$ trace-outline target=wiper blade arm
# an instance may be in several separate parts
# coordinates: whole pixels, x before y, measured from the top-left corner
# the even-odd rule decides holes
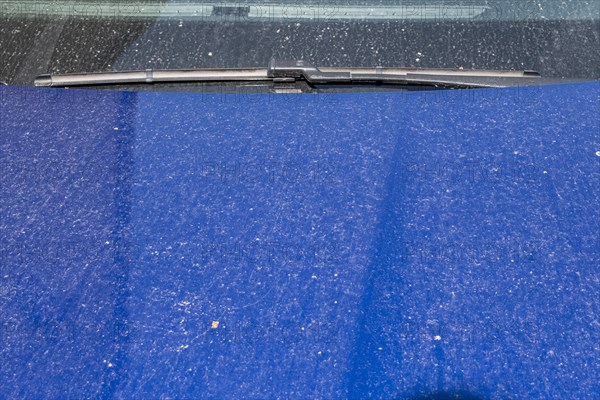
[[[540,74],[533,71],[458,70],[429,69],[387,68],[380,67],[372,68],[317,68],[303,61],[284,61],[272,60],[267,68],[171,70],[114,71],[110,72],[38,76],[35,80],[35,86],[62,87],[105,85],[143,84],[177,82],[250,82],[261,81],[277,83],[293,83],[299,81],[304,81],[312,85],[363,84],[394,85],[408,85],[459,88],[481,88],[514,86],[528,84],[535,84],[535,80],[540,78]]]

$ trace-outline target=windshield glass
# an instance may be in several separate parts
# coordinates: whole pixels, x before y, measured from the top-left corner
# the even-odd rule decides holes
[[[17,85],[32,85],[36,75],[84,72],[165,69],[266,67],[271,59],[303,60],[320,67],[389,67],[535,70],[548,77],[587,79],[600,79],[600,2],[595,0],[475,0],[343,1],[338,0],[298,2],[288,0],[195,2],[191,1],[146,1],[122,2],[111,0],[87,1],[2,1],[0,6],[0,81]]]

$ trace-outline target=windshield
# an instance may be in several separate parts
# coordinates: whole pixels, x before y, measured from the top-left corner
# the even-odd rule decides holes
[[[0,8],[0,81],[16,85],[32,85],[36,75],[90,72],[159,69],[266,67],[271,59],[302,60],[321,67],[368,67],[381,66],[415,68],[436,68],[534,70],[547,77],[586,79],[600,79],[600,2],[593,0],[493,0],[327,1],[294,2],[289,0],[196,2],[192,1],[148,1],[122,2],[112,0],[84,1],[2,1]]]

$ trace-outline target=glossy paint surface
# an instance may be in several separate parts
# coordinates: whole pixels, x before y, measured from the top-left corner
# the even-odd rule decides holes
[[[0,398],[353,398],[412,398],[458,394],[466,398],[596,398],[600,392],[600,324],[600,228],[599,83],[547,87],[411,93],[373,93],[326,95],[219,95],[85,91],[0,87],[0,345]]]

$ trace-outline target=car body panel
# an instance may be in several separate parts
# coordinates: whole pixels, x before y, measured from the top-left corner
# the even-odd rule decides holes
[[[434,393],[457,393],[478,398],[592,398],[600,392],[599,344],[600,183],[599,82],[538,87],[407,93],[368,93],[312,95],[221,95],[0,87],[1,220],[0,398],[404,398]]]

